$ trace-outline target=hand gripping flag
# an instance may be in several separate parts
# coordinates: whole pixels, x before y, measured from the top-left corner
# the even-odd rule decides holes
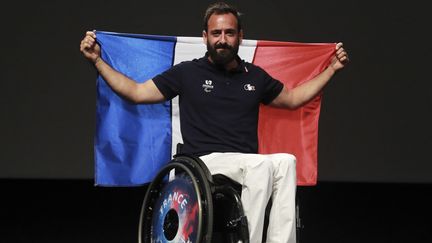
[[[136,186],[150,182],[163,165],[171,160],[177,143],[182,142],[179,120],[178,98],[159,104],[134,104],[114,93],[102,77],[98,75],[97,84],[96,132],[94,141],[95,159],[95,185],[112,186]],[[116,70],[140,83],[150,79],[180,62],[202,57],[207,51],[201,37],[179,37],[116,33],[97,31],[97,41],[101,46],[103,59]],[[262,105],[260,109],[258,135],[260,153],[290,153],[297,157],[297,179],[299,185],[315,185],[317,178],[317,160],[318,122],[320,109],[321,93],[300,109],[293,110],[277,109]],[[334,54],[336,44],[283,42],[267,41],[243,40],[239,50],[239,56],[246,61],[251,62],[267,71],[270,75],[284,83],[286,87],[292,88],[312,78],[325,69]]]

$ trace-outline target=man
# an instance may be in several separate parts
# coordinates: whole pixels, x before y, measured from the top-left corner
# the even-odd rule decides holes
[[[257,136],[258,112],[260,103],[281,108],[295,109],[306,103],[316,96],[329,81],[336,71],[341,70],[349,59],[340,42],[336,46],[336,53],[329,66],[315,78],[291,90],[286,89],[281,82],[272,78],[263,69],[243,61],[237,56],[238,48],[244,36],[238,12],[229,5],[222,3],[215,3],[207,9],[204,19],[203,39],[208,51],[203,58],[178,64],[165,72],[143,83],[137,83],[112,68],[100,58],[100,46],[96,42],[95,32],[87,32],[81,43],[80,49],[84,56],[93,63],[98,71],[115,92],[136,103],[156,103],[171,99],[179,94],[181,127],[184,143],[182,153],[200,156],[213,174],[221,173],[242,184],[242,203],[248,220],[251,243],[261,243],[265,208],[271,196],[273,203],[270,215],[266,242],[295,242],[295,193],[296,189],[295,156],[288,154],[279,154],[263,155],[257,154],[258,145]]]

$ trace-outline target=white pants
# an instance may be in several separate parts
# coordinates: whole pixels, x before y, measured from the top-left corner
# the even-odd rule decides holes
[[[295,210],[296,178],[295,157],[289,154],[270,154],[266,155],[258,154],[226,153],[214,153],[200,157],[207,166],[212,174],[223,174],[236,181],[242,185],[242,191],[241,198],[244,210],[247,217],[251,243],[261,243],[264,223],[265,209],[270,197],[272,197],[272,205],[269,220],[266,243],[296,243]]]

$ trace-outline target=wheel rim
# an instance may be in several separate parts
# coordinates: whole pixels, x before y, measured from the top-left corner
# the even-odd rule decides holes
[[[145,196],[140,216],[138,243],[157,242],[207,242],[207,238],[211,237],[212,218],[205,220],[203,215],[212,215],[209,211],[212,206],[212,201],[203,200],[208,196],[203,197],[203,190],[206,191],[210,184],[199,175],[196,179],[190,168],[182,163],[174,160],[161,170],[150,185]],[[170,172],[174,169],[175,173],[173,178],[168,179]],[[204,186],[199,186],[197,182],[204,181]],[[178,217],[178,225],[176,226],[175,218]]]

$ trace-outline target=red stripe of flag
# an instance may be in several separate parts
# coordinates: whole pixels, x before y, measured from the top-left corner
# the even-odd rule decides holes
[[[315,185],[317,181],[317,157],[318,127],[321,99],[321,94],[320,94],[304,106],[295,110],[285,110],[273,108],[266,106],[261,106],[258,131],[259,145],[259,152],[264,154],[269,153],[289,153],[295,155],[297,159],[297,179],[298,185]],[[292,88],[306,81],[311,79],[325,69],[334,53],[335,49],[335,44],[311,44],[287,42],[258,41],[253,63],[261,67],[265,70],[273,77],[284,83],[287,88]]]

